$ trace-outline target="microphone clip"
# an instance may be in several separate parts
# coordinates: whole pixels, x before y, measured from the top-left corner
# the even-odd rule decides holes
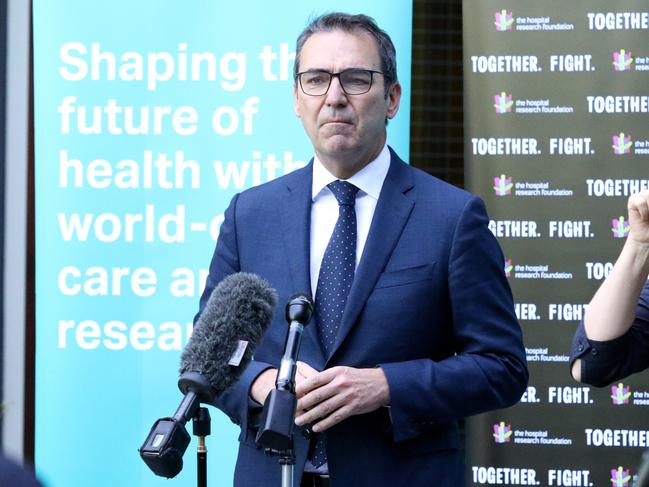
[[[256,442],[263,447],[277,452],[281,452],[292,448],[292,438],[294,426],[294,413],[290,414],[291,411],[295,412],[297,403],[297,399],[293,391],[274,388],[270,393],[266,399],[260,419],[260,426],[256,438]]]

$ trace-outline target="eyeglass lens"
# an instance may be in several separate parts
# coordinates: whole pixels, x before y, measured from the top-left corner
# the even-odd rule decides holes
[[[367,70],[355,69],[349,69],[336,74],[325,71],[311,71],[302,73],[300,79],[301,86],[305,93],[311,95],[322,95],[327,92],[331,83],[332,76],[337,76],[346,94],[362,94],[367,92],[371,88],[372,80],[372,72]]]

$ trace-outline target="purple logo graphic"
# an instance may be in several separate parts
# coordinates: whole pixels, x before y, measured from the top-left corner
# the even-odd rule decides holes
[[[505,174],[498,177],[493,177],[494,184],[493,188],[496,196],[502,196],[511,195],[513,186],[512,178],[507,178]]]
[[[627,468],[625,471],[621,465],[616,469],[611,469],[611,482],[613,487],[629,487],[629,483],[631,479],[630,472]]]
[[[623,132],[612,137],[613,144],[612,147],[615,155],[619,155],[630,154],[633,143],[631,140],[631,135],[628,135]]]
[[[511,277],[511,273],[513,269],[512,260],[513,259],[506,259],[504,265],[504,270],[507,278]]]
[[[512,100],[512,95],[508,95],[504,92],[502,92],[498,95],[494,95],[494,107],[497,114],[511,113],[514,102]]]
[[[630,231],[630,224],[626,221],[624,216],[620,216],[619,218],[615,218],[611,220],[612,224],[612,230],[614,238],[625,238]]]
[[[618,72],[626,71],[630,71],[632,69],[633,59],[630,52],[626,52],[623,48],[619,51],[613,51],[613,62],[614,70]]]
[[[612,403],[615,405],[622,405],[629,404],[629,400],[631,396],[630,386],[624,387],[624,383],[620,383],[611,387],[611,393]]]
[[[495,12],[495,22],[494,22],[497,31],[501,31],[512,30],[512,26],[514,21],[513,17],[512,12],[508,12],[505,8],[499,12]]]
[[[502,421],[498,424],[493,424],[493,435],[495,443],[505,443],[510,442],[512,434],[511,425],[507,424],[506,426]]]

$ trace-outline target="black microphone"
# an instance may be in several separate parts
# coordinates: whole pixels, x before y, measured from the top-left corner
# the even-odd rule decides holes
[[[292,296],[286,306],[286,319],[289,324],[284,350],[276,380],[276,388],[272,390],[266,399],[261,417],[261,423],[255,442],[268,449],[279,452],[290,450],[292,446],[292,438],[297,400],[295,393],[295,377],[297,369],[297,360],[304,326],[308,324],[313,312],[313,305],[310,298],[304,294],[297,294]]]
[[[142,458],[154,474],[169,478],[175,477],[182,469],[183,464],[182,457],[190,441],[189,435],[183,426],[196,414],[201,403],[210,403],[238,380],[251,359],[255,348],[261,340],[272,319],[272,313],[277,301],[276,291],[264,280],[255,274],[245,273],[235,273],[224,278],[212,292],[181,355],[179,388],[185,395],[173,417],[157,420],[139,451]]]
[[[294,394],[295,392],[295,377],[297,369],[297,360],[304,326],[310,321],[313,310],[313,305],[309,297],[304,294],[297,294],[292,296],[287,304],[285,313],[286,319],[289,324],[289,329],[286,337],[283,356],[281,360],[276,382],[276,388],[280,390],[287,390]]]

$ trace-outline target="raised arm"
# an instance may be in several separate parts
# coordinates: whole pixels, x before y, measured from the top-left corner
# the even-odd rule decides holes
[[[592,299],[584,316],[584,328],[588,339],[601,342],[613,340],[625,334],[633,324],[640,294],[649,274],[649,190],[631,196],[628,201],[628,218],[630,225],[630,233],[610,275],[604,281]],[[574,378],[581,381],[581,358],[573,363],[571,371]]]

